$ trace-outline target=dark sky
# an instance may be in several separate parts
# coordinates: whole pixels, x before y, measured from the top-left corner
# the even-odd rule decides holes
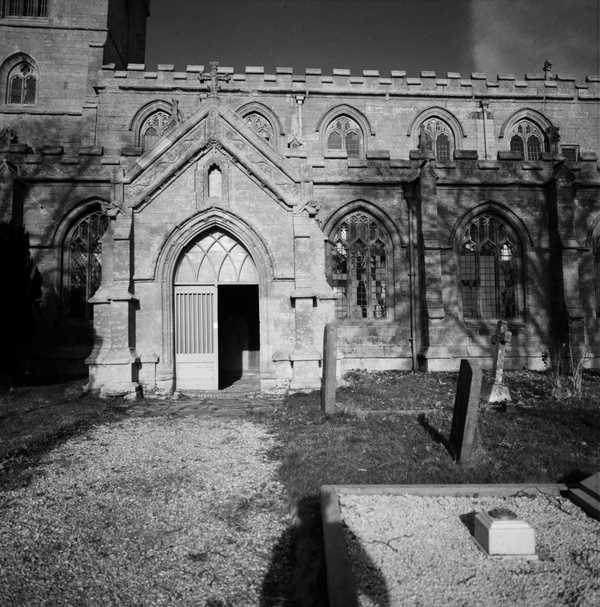
[[[473,71],[484,71],[494,76],[499,71],[521,74],[541,70],[545,57],[552,61],[555,71],[581,76],[600,73],[600,0],[151,0],[146,62],[150,67],[159,63],[175,63],[179,69],[188,64],[205,64],[214,59],[241,72],[248,65],[264,65],[268,73],[276,66],[290,66],[300,73],[307,67],[321,67],[326,74],[334,67],[351,68],[357,74],[363,69],[379,69],[383,73],[393,69],[403,69],[416,76],[421,70],[456,71],[467,74]]]

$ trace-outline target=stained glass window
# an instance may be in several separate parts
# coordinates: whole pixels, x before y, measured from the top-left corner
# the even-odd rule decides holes
[[[371,319],[377,320],[389,318],[389,274],[391,270],[391,248],[389,234],[375,219],[360,210],[346,217],[334,231],[331,239],[332,245],[329,252],[328,267],[331,285],[336,295],[336,318],[340,320]]]
[[[7,99],[7,103],[12,104],[33,104],[36,100],[36,93],[37,75],[32,65],[26,61],[22,61],[12,68],[8,76]]]
[[[65,263],[66,269],[65,298],[70,317],[90,319],[91,315],[91,307],[88,302],[100,285],[101,279],[101,262],[102,238],[108,226],[108,218],[102,211],[98,210],[84,217],[76,224],[70,233],[65,244]]]
[[[545,138],[541,130],[530,120],[525,119],[518,122],[513,128],[511,132],[510,147],[511,151],[519,152],[525,160],[534,161],[540,159],[542,153],[545,149]]]
[[[421,125],[419,135],[419,147],[424,151],[433,152],[435,159],[439,162],[447,162],[451,161],[454,148],[454,137],[452,132],[448,125],[442,120],[434,117],[427,120]]]
[[[274,142],[274,132],[271,123],[261,114],[257,112],[251,112],[244,117],[244,119],[249,126],[261,137],[267,142],[271,144]]]
[[[349,158],[357,158],[361,156],[361,147],[362,133],[360,128],[356,122],[346,116],[340,116],[331,122],[327,128],[326,133],[327,150],[343,151],[345,150]]]
[[[159,110],[150,115],[144,122],[140,130],[140,142],[143,149],[147,151],[153,148],[159,140],[172,124],[173,120],[171,114],[163,110]]]
[[[495,216],[484,214],[473,220],[467,227],[464,233],[459,254],[459,275],[464,317],[474,319],[513,319],[519,314],[518,297],[520,278],[520,253],[518,241],[508,226]]]

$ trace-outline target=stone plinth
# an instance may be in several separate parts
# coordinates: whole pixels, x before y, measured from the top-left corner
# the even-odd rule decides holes
[[[507,520],[493,518],[486,512],[480,512],[475,515],[474,536],[476,540],[486,553],[491,556],[519,556],[537,560],[535,552],[535,531],[528,523],[517,519]]]

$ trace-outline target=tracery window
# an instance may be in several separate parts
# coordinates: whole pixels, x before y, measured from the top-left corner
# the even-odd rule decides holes
[[[261,114],[257,112],[252,112],[243,117],[245,122],[261,137],[268,143],[272,145],[274,141],[274,131],[270,122]]]
[[[72,229],[64,243],[64,250],[65,282],[63,286],[63,294],[70,316],[75,318],[90,319],[91,315],[91,307],[88,302],[100,285],[101,279],[101,264],[102,238],[108,226],[108,216],[99,209],[81,218]]]
[[[346,151],[348,158],[357,158],[361,156],[362,142],[362,133],[360,128],[355,121],[346,116],[340,116],[333,120],[327,128],[325,133],[327,150],[332,151]]]
[[[518,240],[508,225],[493,215],[483,214],[474,219],[464,231],[459,253],[459,277],[464,319],[513,319],[519,315],[519,294],[521,287],[521,254]]]
[[[381,320],[389,317],[390,303],[389,285],[392,263],[391,244],[389,235],[383,226],[371,216],[361,211],[357,211],[346,217],[335,229],[330,240],[332,244],[329,250],[328,268],[330,277],[330,283],[336,295],[335,311],[338,320],[370,319]]]
[[[147,151],[153,148],[168,129],[172,125],[173,121],[171,114],[163,110],[158,110],[150,115],[143,123],[140,132],[140,142],[144,151]]]
[[[46,17],[48,13],[48,0],[3,0],[3,7],[2,16],[8,17],[12,16],[23,17]]]
[[[37,78],[36,69],[27,61],[21,61],[10,70],[7,81],[7,97],[6,102],[10,104],[34,104],[36,100]]]
[[[454,137],[450,128],[443,120],[434,117],[427,120],[422,123],[419,130],[419,150],[432,153],[438,162],[451,162],[454,149]]]
[[[518,153],[526,160],[533,161],[541,159],[541,154],[545,149],[545,138],[541,130],[531,121],[525,119],[518,122],[513,128],[511,132],[510,145],[510,150]]]

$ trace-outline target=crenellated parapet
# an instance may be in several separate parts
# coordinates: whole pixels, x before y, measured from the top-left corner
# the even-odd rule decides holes
[[[351,70],[336,68],[325,74],[321,68],[306,68],[303,73],[297,73],[290,67],[276,67],[274,73],[268,73],[263,66],[246,66],[243,71],[237,71],[232,67],[218,67],[218,73],[230,76],[229,81],[220,83],[221,92],[254,92],[271,93],[307,92],[313,94],[367,95],[380,96],[415,96],[432,97],[510,99],[600,100],[600,75],[590,75],[581,80],[570,74],[556,74],[550,79],[543,73],[528,73],[521,77],[500,72],[494,80],[488,74],[475,72],[467,76],[452,71],[440,76],[434,71],[422,71],[418,77],[410,76],[403,70],[391,70],[388,74],[372,69],[362,70],[360,74],[353,74]],[[149,69],[143,64],[129,64],[126,70],[118,70],[113,63],[102,67],[98,88],[114,88],[124,90],[147,90],[209,92],[209,84],[200,80],[199,75],[207,71],[203,65],[187,65],[184,70],[176,70],[173,64],[159,64],[155,69]]]

